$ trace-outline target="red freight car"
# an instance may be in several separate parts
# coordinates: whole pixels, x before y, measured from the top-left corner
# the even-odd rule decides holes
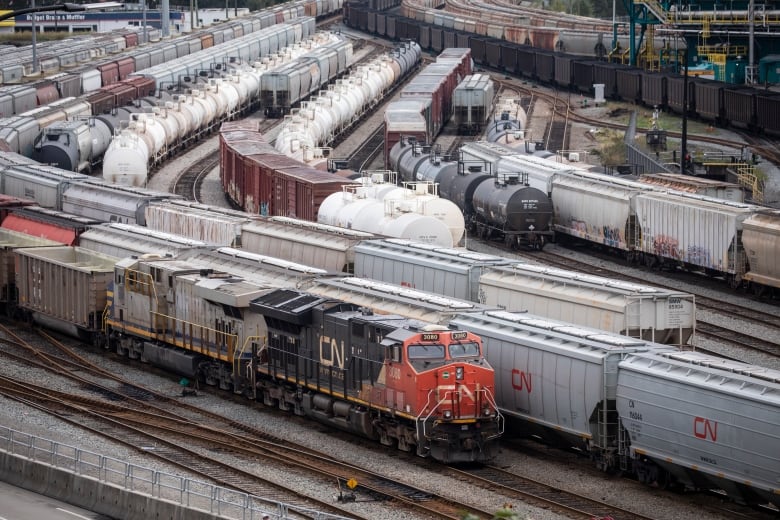
[[[275,150],[257,130],[257,122],[226,122],[220,129],[220,176],[223,189],[229,199],[238,207],[250,213],[278,216],[287,216],[316,221],[319,206],[328,195],[341,191],[343,186],[355,183],[340,176],[312,168]]]

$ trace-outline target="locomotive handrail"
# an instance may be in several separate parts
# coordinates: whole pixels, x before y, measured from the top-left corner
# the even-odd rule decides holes
[[[504,434],[505,419],[498,406],[495,397],[491,391],[487,388],[482,388],[477,392],[484,392],[488,402],[492,405],[496,412],[496,421],[498,428],[498,432],[496,436],[500,436]]]

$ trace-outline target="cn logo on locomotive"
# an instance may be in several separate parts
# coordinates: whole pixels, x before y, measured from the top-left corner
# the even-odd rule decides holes
[[[471,390],[466,385],[438,385],[436,388],[440,401],[440,403],[455,404],[457,395],[457,402],[462,403],[465,398],[474,403],[476,402],[475,397]]]
[[[339,345],[336,339],[321,334],[319,343],[320,357],[320,364],[327,366],[334,366],[338,368],[344,368],[344,344],[343,342]]]

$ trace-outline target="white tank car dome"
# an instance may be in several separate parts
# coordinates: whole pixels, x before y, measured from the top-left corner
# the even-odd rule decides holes
[[[386,182],[378,183],[374,183],[369,181],[356,189],[356,193],[361,196],[367,197],[379,200],[383,200],[388,192],[395,190],[397,188],[394,184]]]

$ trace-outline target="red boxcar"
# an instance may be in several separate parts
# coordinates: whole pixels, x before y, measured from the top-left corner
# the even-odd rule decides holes
[[[134,32],[129,32],[122,35],[125,39],[127,48],[134,47],[138,45],[138,34]]]
[[[96,67],[101,72],[101,85],[104,86],[110,85],[116,83],[119,79],[119,70],[118,65],[116,61],[112,61],[110,62],[101,64]]]
[[[275,171],[273,175],[273,182],[274,198],[272,206],[274,216],[287,216],[316,222],[319,208],[325,198],[334,193],[342,192],[342,186],[355,184],[354,182],[328,172],[302,165],[295,167],[282,168]]]
[[[135,72],[135,60],[131,57],[125,57],[117,60],[118,73],[119,80],[123,80],[131,74]]]
[[[40,106],[46,105],[61,98],[55,82],[46,80],[35,84],[36,90],[37,105]]]
[[[156,89],[155,79],[144,76],[132,76],[120,82],[120,84],[127,85],[135,90],[134,99],[137,99],[148,96],[154,96]]]
[[[257,130],[259,122],[249,120],[226,123],[222,125],[220,133],[220,176],[223,189],[230,200],[245,211],[256,214],[288,216],[316,221],[318,209],[325,197],[335,192],[342,191],[342,186],[355,183],[331,173],[315,169],[276,151]]]

